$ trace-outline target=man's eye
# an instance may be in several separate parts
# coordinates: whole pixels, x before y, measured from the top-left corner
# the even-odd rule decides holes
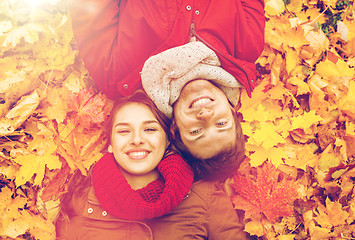
[[[221,121],[223,122],[219,122],[215,125],[219,126],[223,126],[227,124],[227,121]]]
[[[201,132],[201,129],[198,129],[191,131],[190,134],[195,135]]]

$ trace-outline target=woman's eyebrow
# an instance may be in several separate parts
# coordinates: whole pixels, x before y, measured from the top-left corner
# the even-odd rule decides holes
[[[144,124],[148,124],[155,123],[160,125],[158,121],[156,120],[147,120],[142,123]]]
[[[122,122],[118,122],[120,123],[116,123],[114,126],[114,127],[119,126],[128,126],[129,124],[130,123]]]
[[[128,122],[119,122],[115,124],[114,127],[119,126],[127,126],[131,124]],[[144,123],[142,124],[148,124],[155,123],[159,124],[160,123],[156,120],[147,120],[142,122]]]

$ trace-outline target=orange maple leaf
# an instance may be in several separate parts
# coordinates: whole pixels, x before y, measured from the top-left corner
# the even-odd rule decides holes
[[[68,107],[74,117],[77,124],[79,124],[85,128],[88,128],[93,125],[97,125],[101,123],[105,120],[105,114],[103,109],[105,105],[105,99],[103,95],[99,93],[99,94],[95,93],[92,89],[86,88],[77,93],[69,95],[69,102]]]
[[[267,162],[257,168],[256,177],[253,175],[244,176],[239,173],[234,176],[235,183],[233,187],[238,195],[233,196],[232,199],[236,209],[241,209],[245,211],[245,217],[253,219],[257,218],[262,212],[270,221],[275,222],[280,217],[284,217],[293,215],[293,208],[291,204],[297,197],[297,183],[293,180],[288,180],[281,175],[281,172],[276,169],[273,164]]]

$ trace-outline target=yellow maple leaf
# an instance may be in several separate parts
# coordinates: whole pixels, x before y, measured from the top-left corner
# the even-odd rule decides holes
[[[301,12],[303,4],[303,0],[291,0],[286,6],[287,9],[291,12],[298,14],[300,12]]]
[[[40,106],[44,115],[45,116],[46,116],[50,119],[57,121],[57,123],[62,123],[64,120],[66,116],[68,111],[68,107],[67,106],[68,104],[66,100],[68,96],[69,92],[64,88],[51,88],[46,91],[46,96],[45,100],[41,102]]]
[[[253,121],[264,122],[268,119],[268,116],[267,116],[269,112],[267,111],[265,111],[265,107],[261,104],[260,104],[255,108],[249,108],[242,111],[241,111],[243,115],[243,119],[246,121],[251,122]]]
[[[337,5],[338,0],[323,0],[324,4],[325,4],[330,7],[335,8],[336,8],[336,3]]]
[[[5,116],[8,112],[18,100],[21,97],[35,90],[38,85],[39,81],[36,79],[32,79],[28,76],[24,70],[16,71],[11,71],[5,72],[4,70],[4,74],[0,74],[2,79],[0,82],[0,93],[2,100],[2,104],[0,104],[0,117]],[[13,59],[5,58],[9,62],[13,62]]]
[[[261,145],[266,149],[268,149],[278,145],[280,143],[285,143],[285,139],[278,132],[278,128],[271,122],[267,122],[260,124],[253,132],[253,133],[247,141],[258,146]]]
[[[0,24],[0,36],[1,36],[10,31],[13,27],[12,22],[7,20],[3,20],[5,21],[1,21]]]
[[[304,30],[305,34],[305,38],[309,43],[307,48],[303,48],[306,50],[312,55],[313,61],[307,63],[311,64],[313,64],[317,61],[319,57],[324,51],[328,50],[329,44],[329,40],[322,30],[316,25],[307,24],[302,26]]]
[[[257,167],[264,163],[267,159],[268,160],[276,167],[277,167],[285,162],[284,161],[282,161],[288,157],[288,156],[284,150],[282,148],[276,147],[266,149],[262,146],[256,146],[252,144],[246,144],[246,148],[249,152],[250,164],[253,167]]]
[[[274,15],[279,15],[285,11],[285,5],[283,1],[281,0],[267,0],[265,4],[265,10],[266,14],[273,16]]]
[[[324,228],[329,229],[336,226],[350,224],[348,221],[349,216],[348,212],[343,210],[342,204],[338,202],[333,202],[328,198],[326,198],[326,206],[319,204],[317,209],[319,213],[318,214],[315,210],[316,217],[314,217],[314,218],[319,225]]]
[[[38,33],[44,31],[43,27],[37,24],[31,23],[30,23],[23,26],[15,27],[13,30],[8,33],[2,45],[2,47],[6,48],[10,47],[14,47],[18,44],[19,44],[22,38],[26,42],[32,44],[38,41]]]
[[[304,145],[305,144],[293,144],[289,142],[283,147],[283,149],[288,157],[284,160],[287,165],[296,167],[297,168],[302,169],[306,171],[307,166],[314,167],[318,164],[319,158],[315,153],[318,148],[318,146],[317,145],[313,143]]]
[[[319,162],[319,166],[320,170],[326,173],[328,172],[330,168],[339,166],[340,162],[340,159],[334,154],[322,153]]]
[[[313,125],[318,123],[323,119],[318,115],[316,115],[315,110],[310,110],[312,111],[306,112],[303,114],[289,119],[291,120],[292,126],[291,130],[296,129],[307,129],[311,127]]]
[[[25,233],[29,226],[28,222],[22,220],[22,212],[18,209],[23,209],[27,203],[27,199],[19,196],[13,198],[13,193],[8,187],[2,187],[0,194],[0,236],[5,237],[9,237],[16,238],[17,236]]]
[[[285,47],[286,51],[286,69],[288,74],[290,74],[295,67],[299,64],[298,52],[294,49],[293,48]]]
[[[347,121],[346,124],[346,134],[352,136],[354,136],[355,134],[355,124],[353,122]]]
[[[14,129],[17,129],[34,111],[37,107],[40,101],[39,95],[38,95],[36,89],[33,93],[27,96],[22,97],[16,106],[9,111],[4,117],[13,121],[12,125]]]
[[[17,186],[23,185],[28,181],[30,181],[32,177],[36,174],[34,181],[34,185],[41,186],[45,171],[46,165],[50,169],[56,169],[61,168],[61,163],[58,156],[52,155],[50,151],[42,156],[35,155],[30,153],[28,154],[22,154],[15,157],[13,161],[21,165],[20,169],[16,176],[15,182]]]
[[[257,86],[255,88],[253,92],[253,96],[252,98],[248,97],[246,91],[242,91],[241,98],[241,107],[239,111],[243,113],[244,111],[249,109],[251,108],[256,109],[261,102],[266,98],[266,96],[264,92],[264,88],[268,85],[267,81],[263,81]]]
[[[342,100],[339,107],[340,107],[341,110],[347,113],[355,119],[355,81],[351,81],[350,84],[348,91],[346,95]]]
[[[297,13],[297,17],[299,17],[302,21],[303,22],[308,22],[312,23],[314,22],[320,25],[321,24],[326,22],[325,14],[320,12],[318,8],[311,7],[306,10],[307,11],[302,11]]]
[[[288,79],[287,78],[287,82],[298,87],[296,96],[306,94],[310,92],[310,90],[308,84],[306,83],[301,79],[297,77],[292,77]]]
[[[251,221],[247,223],[246,223],[244,228],[244,232],[245,231],[251,234],[251,235],[255,235],[259,237],[263,236],[265,232],[265,230],[262,223],[259,221]]]
[[[333,76],[342,77],[353,77],[354,75],[354,68],[350,68],[348,64],[344,61],[342,60],[338,60],[336,64],[327,59],[326,60],[317,64],[316,69],[316,73],[323,77],[329,77]]]

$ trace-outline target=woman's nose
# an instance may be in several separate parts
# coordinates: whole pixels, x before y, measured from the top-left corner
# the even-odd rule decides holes
[[[210,118],[212,116],[213,112],[214,111],[208,108],[202,108],[198,113],[196,117],[201,120]]]
[[[132,137],[132,144],[137,146],[143,144],[144,142],[144,140],[141,134],[139,133],[134,133]]]

